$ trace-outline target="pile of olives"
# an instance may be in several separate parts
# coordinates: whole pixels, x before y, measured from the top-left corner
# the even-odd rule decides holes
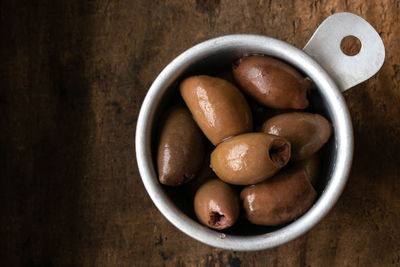
[[[188,77],[180,83],[180,93],[186,105],[181,104],[169,108],[163,118],[160,131],[157,155],[157,166],[160,183],[169,186],[182,186],[194,195],[194,210],[199,221],[210,228],[221,230],[231,226],[238,220],[241,210],[246,219],[253,224],[269,226],[275,226],[290,222],[305,213],[313,204],[317,196],[314,186],[320,167],[318,152],[331,136],[332,130],[330,122],[321,115],[298,111],[308,107],[307,91],[312,88],[311,80],[286,63],[271,57],[263,56],[246,56],[232,63],[233,82],[221,78],[204,75]],[[252,111],[243,93],[263,106],[270,109],[279,110],[279,114],[268,119],[262,124],[258,133],[254,131]],[[213,144],[212,151],[207,149],[205,137]]]

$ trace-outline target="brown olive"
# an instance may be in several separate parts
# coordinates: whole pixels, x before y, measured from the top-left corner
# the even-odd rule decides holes
[[[304,169],[306,173],[308,178],[313,186],[315,186],[317,182],[320,172],[321,166],[321,162],[320,158],[319,153],[315,153],[310,157],[304,160],[298,161],[293,164],[296,166]]]
[[[286,138],[291,143],[292,153],[291,160],[296,161],[306,159],[319,150],[328,140],[331,134],[332,130],[330,122],[322,116],[318,114],[307,113],[303,112],[293,112],[291,113],[286,113],[275,116],[265,122],[262,127],[262,131],[265,133],[271,134]]]
[[[311,89],[312,84],[310,79],[303,77],[296,69],[282,61],[266,56],[246,56],[233,63],[233,70],[234,78],[243,90],[262,104],[268,107],[279,109],[303,109],[307,107],[309,103],[307,97],[307,90]]]
[[[307,211],[315,201],[317,194],[307,177],[303,168],[291,168],[283,170],[273,177],[261,183],[247,187],[243,189],[240,196],[242,201],[246,217],[250,222],[258,225],[275,226],[289,222],[295,219]]]
[[[232,226],[236,221],[239,215],[240,207],[240,203],[238,194],[234,188],[217,178],[215,178],[203,184],[198,190],[195,196],[194,203],[194,209],[197,217],[201,223],[211,228],[221,230]]]
[[[204,156],[204,138],[200,130],[194,121],[189,111],[183,106],[179,105],[173,107],[167,111],[162,123],[159,141],[157,157],[157,166],[159,175],[159,179],[162,184],[173,186],[178,186],[188,181],[194,177],[199,170],[202,164]]]
[[[180,84],[180,91],[183,98],[198,125],[209,140],[216,145],[226,138],[246,132],[252,131],[253,127],[252,114],[249,106],[241,92],[231,83],[222,79],[204,75],[199,76],[193,76],[186,79]]]
[[[228,183],[238,185],[246,185],[258,183],[274,175],[281,168],[286,165],[290,158],[290,144],[286,139],[272,135],[261,133],[248,133],[236,136],[223,142],[217,146],[211,155],[211,167],[220,179]]]

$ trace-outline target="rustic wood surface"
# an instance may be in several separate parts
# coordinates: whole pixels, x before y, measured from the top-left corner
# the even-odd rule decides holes
[[[226,0],[156,1],[139,0],[51,1],[23,1],[5,0],[0,3],[1,64],[0,81],[0,266],[290,266],[400,266],[400,1],[393,0],[375,1],[358,0],[314,1],[230,1]],[[134,151],[134,133],[139,109],[149,86],[165,65],[184,50],[203,40],[230,33],[251,33],[267,35],[286,41],[300,48],[304,46],[318,25],[329,15],[341,11],[348,11],[362,16],[377,29],[386,46],[386,61],[378,75],[344,94],[353,120],[355,139],[355,157],[348,185],[338,203],[325,219],[307,234],[292,242],[274,249],[257,252],[231,252],[209,247],[187,237],[168,222],[153,205],[143,186],[137,169]]]

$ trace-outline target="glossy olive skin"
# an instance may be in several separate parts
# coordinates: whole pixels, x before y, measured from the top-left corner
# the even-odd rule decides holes
[[[286,113],[275,116],[265,122],[262,127],[262,131],[265,133],[271,134],[286,138],[291,143],[292,149],[292,160],[294,161],[306,159],[319,150],[328,140],[332,132],[332,127],[329,121],[319,114],[315,114],[303,112],[293,112],[289,113]]]
[[[248,133],[239,135],[225,141],[217,146],[211,155],[211,167],[220,179],[228,183],[238,185],[246,185],[258,183],[272,176],[288,163],[290,156],[290,144],[286,139],[272,135],[261,133]]]
[[[180,91],[183,98],[198,125],[206,136],[215,146],[228,137],[252,131],[253,127],[253,123],[251,111],[249,106],[239,89],[229,82],[219,78],[203,75],[199,76],[193,76],[186,79],[180,84]]]
[[[300,161],[295,162],[294,166],[299,167],[304,169],[309,180],[312,185],[315,186],[318,180],[319,174],[320,176],[321,166],[321,161],[319,153],[314,154],[308,158]]]
[[[277,109],[306,109],[309,103],[307,97],[307,92],[312,86],[310,79],[303,77],[296,69],[284,62],[268,56],[248,56],[240,59],[232,64],[234,77],[236,81],[244,91],[265,106]]]
[[[218,178],[214,178],[203,184],[198,190],[194,199],[194,209],[197,217],[201,223],[211,228],[220,230],[225,229],[233,225],[239,217],[240,205],[239,195],[233,187],[225,183]]]
[[[204,156],[204,146],[205,148],[204,138],[200,130],[194,121],[188,109],[182,105],[178,105],[169,109],[163,119],[160,133],[157,157],[157,165],[159,177],[159,180],[162,184],[172,186],[177,186],[187,182],[194,177],[199,170],[202,164]]]
[[[261,183],[244,188],[240,195],[246,217],[250,222],[258,225],[275,226],[289,222],[303,214],[309,209],[316,199],[317,194],[307,177],[303,168],[290,168],[281,171],[273,177]]]

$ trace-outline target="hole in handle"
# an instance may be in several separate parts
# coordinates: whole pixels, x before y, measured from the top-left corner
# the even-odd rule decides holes
[[[356,37],[352,35],[350,35],[343,38],[340,45],[341,49],[341,50],[345,55],[350,56],[354,56],[358,54],[359,54],[360,51],[362,46],[361,41]]]

